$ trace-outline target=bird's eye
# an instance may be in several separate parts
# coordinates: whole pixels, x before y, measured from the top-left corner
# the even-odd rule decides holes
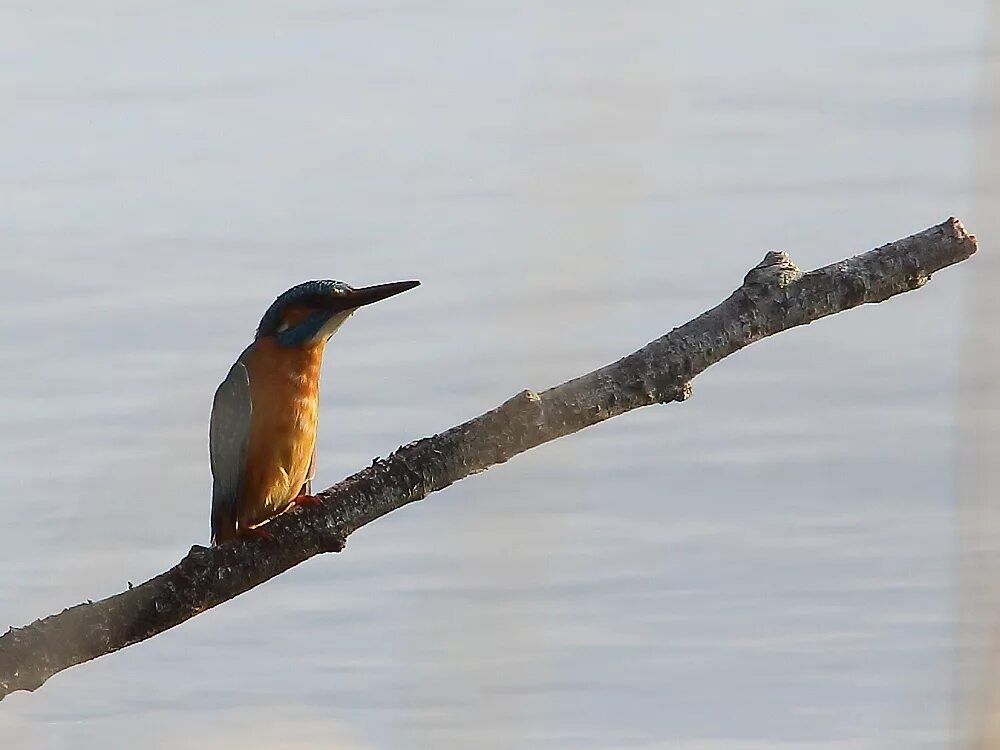
[[[276,332],[281,333],[285,331],[289,328],[289,323],[287,322],[282,322],[280,326],[278,328]]]

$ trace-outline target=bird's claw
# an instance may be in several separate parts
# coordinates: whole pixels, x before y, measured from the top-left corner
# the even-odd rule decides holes
[[[239,533],[240,538],[247,540],[256,540],[268,542],[273,541],[274,538],[272,533],[267,529],[259,527],[242,529]]]

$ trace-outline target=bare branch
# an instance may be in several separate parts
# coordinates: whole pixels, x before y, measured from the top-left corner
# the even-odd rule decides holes
[[[438,435],[416,441],[321,493],[324,503],[285,514],[269,524],[274,541],[240,542],[217,548],[194,547],[175,567],[143,584],[98,602],[78,605],[0,636],[0,698],[16,690],[34,690],[59,671],[152,637],[250,589],[321,552],[341,551],[348,535],[381,516],[541,444],[645,405],[685,400],[691,394],[690,380],[713,364],[759,339],[867,303],[874,303],[923,286],[932,273],[972,256],[978,246],[957,219],[950,219],[940,225],[866,253],[805,274],[783,253],[771,252],[747,274],[741,286],[721,304],[617,362],[539,393],[525,390],[497,408]]]

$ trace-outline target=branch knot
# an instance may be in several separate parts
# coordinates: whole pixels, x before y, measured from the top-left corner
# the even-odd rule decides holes
[[[784,251],[768,251],[761,262],[747,273],[743,281],[744,286],[758,286],[784,288],[800,279],[803,273]]]
[[[688,380],[673,389],[666,392],[660,402],[662,403],[681,402],[688,400],[692,394],[692,382]]]

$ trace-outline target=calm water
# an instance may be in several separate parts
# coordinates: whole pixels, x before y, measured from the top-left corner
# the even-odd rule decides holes
[[[0,7],[0,466],[0,626],[16,625],[157,574],[207,537],[210,482],[205,441],[211,395],[275,294],[304,279],[334,277],[361,284],[420,277],[421,289],[361,313],[333,340],[326,360],[318,482],[325,487],[400,444],[487,410],[523,387],[543,388],[615,359],[720,301],[768,248],[783,248],[810,269],[960,215],[986,244],[993,231],[987,89],[988,6],[980,2],[696,3],[106,2],[7,2]],[[382,520],[353,537],[344,556],[319,558],[156,639],[58,675],[35,694],[14,694],[0,705],[3,747],[597,749],[933,748],[951,745],[955,660],[955,523],[962,449],[959,403],[967,294],[980,263],[888,304],[840,315],[752,347],[698,378],[690,402],[636,413],[539,449]]]

